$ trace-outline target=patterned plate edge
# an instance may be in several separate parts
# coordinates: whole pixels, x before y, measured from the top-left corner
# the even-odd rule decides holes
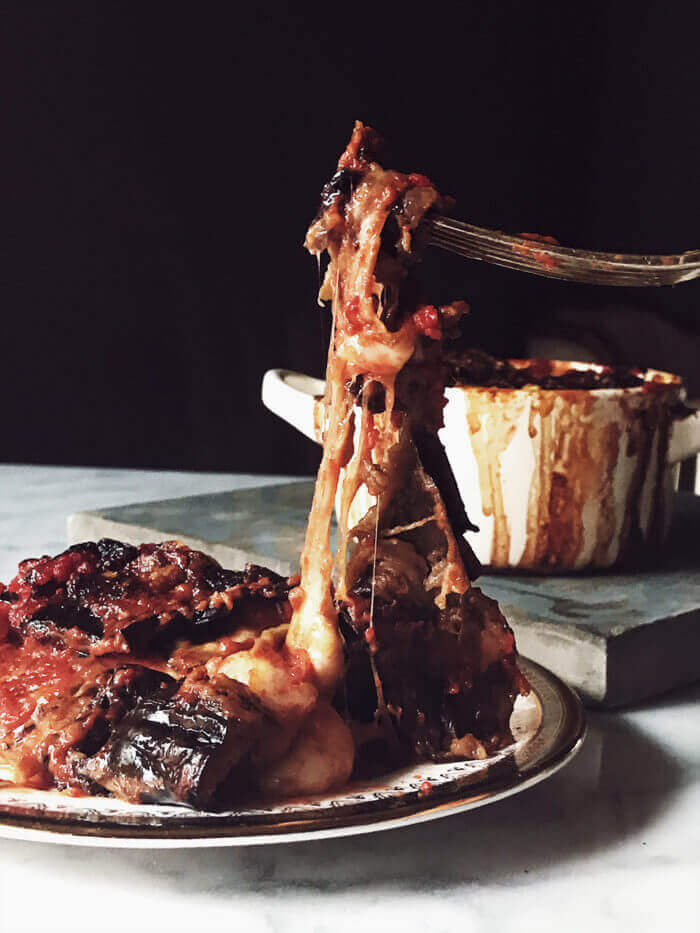
[[[437,785],[429,796],[421,796],[419,789],[404,793],[399,797],[379,791],[361,797],[358,803],[335,810],[333,803],[322,812],[308,808],[302,813],[291,804],[285,813],[260,810],[235,815],[204,814],[179,820],[171,815],[160,824],[129,824],[123,817],[117,821],[102,813],[78,817],[37,815],[33,806],[27,812],[0,810],[0,837],[67,844],[146,848],[245,845],[286,842],[378,831],[439,818],[487,804],[519,792],[548,777],[571,760],[579,750],[585,735],[585,720],[582,705],[575,692],[553,674],[530,660],[520,657],[520,665],[541,705],[542,717],[536,733],[515,753],[496,758],[486,772],[481,772],[475,782],[468,773]]]

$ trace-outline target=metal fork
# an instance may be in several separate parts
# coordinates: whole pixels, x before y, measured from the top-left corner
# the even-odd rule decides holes
[[[562,247],[549,239],[532,235],[511,236],[500,231],[477,227],[443,216],[431,216],[425,220],[427,243],[471,259],[480,260],[505,267],[547,277],[593,284],[620,286],[653,286],[674,285],[700,276],[700,250],[688,251],[679,255],[638,255],[598,252]]]

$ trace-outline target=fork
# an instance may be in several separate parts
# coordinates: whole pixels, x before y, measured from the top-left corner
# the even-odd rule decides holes
[[[527,234],[515,236],[461,222],[448,217],[434,215],[426,218],[424,226],[428,245],[432,245],[471,259],[481,260],[508,268],[557,279],[612,286],[653,286],[674,285],[700,276],[700,250],[687,251],[679,255],[643,255],[597,252],[560,246],[553,238]]]

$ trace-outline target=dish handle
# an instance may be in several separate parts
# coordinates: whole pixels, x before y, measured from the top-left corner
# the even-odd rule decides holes
[[[315,414],[316,400],[324,394],[325,385],[324,381],[304,374],[285,369],[272,369],[265,373],[262,385],[262,402],[268,409],[294,427],[307,437],[318,442],[322,441],[320,427],[316,425]],[[673,423],[669,440],[668,461],[672,465],[700,452],[700,399],[688,404],[696,410]]]
[[[695,411],[675,421],[672,426],[669,440],[668,459],[669,464],[675,464],[700,452],[700,399],[686,404]]]
[[[263,379],[261,392],[263,404],[271,411],[294,427],[311,440],[320,442],[321,438],[320,425],[317,429],[315,421],[316,399],[324,394],[325,382],[307,375],[284,369],[273,369],[266,372]]]

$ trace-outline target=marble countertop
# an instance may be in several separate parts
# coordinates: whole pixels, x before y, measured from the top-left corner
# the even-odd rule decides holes
[[[550,780],[515,797],[460,816],[397,831],[343,839],[258,848],[157,851],[87,849],[0,840],[0,933],[43,931],[189,931],[214,923],[221,929],[263,931],[390,929],[503,933],[550,929],[610,931],[697,928],[700,904],[700,684],[622,713],[591,714],[589,735],[577,759]],[[8,580],[19,558],[62,549],[64,542],[67,513],[109,505],[260,484],[262,477],[98,469],[0,465],[0,579]]]

